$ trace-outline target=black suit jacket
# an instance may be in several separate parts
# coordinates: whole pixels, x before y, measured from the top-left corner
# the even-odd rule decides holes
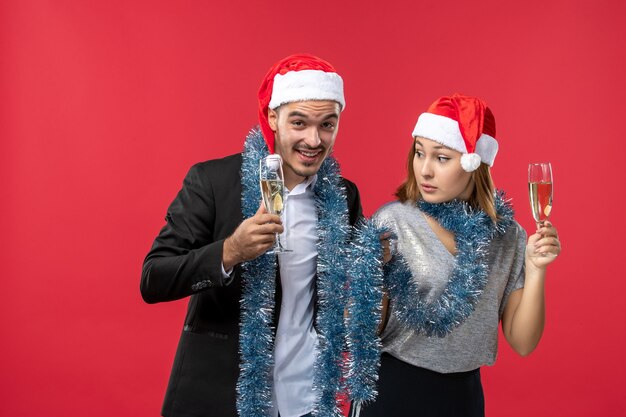
[[[144,262],[141,281],[141,295],[147,303],[170,301],[191,296],[162,410],[163,415],[169,417],[221,417],[236,416],[236,386],[239,370],[239,354],[238,349],[241,289],[240,268],[235,267],[232,277],[225,280],[222,273],[222,254],[224,241],[242,221],[241,202],[241,153],[193,165],[186,177],[182,188],[168,210],[165,225],[157,237]],[[362,215],[360,200],[357,188],[352,182],[343,179],[347,194],[350,225],[354,224]]]

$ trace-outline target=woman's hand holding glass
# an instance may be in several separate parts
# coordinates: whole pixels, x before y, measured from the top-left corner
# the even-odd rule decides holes
[[[530,237],[526,252],[528,256],[532,258],[539,257],[556,257],[560,251],[560,244],[556,230],[548,220],[552,211],[553,203],[553,174],[550,162],[543,162],[541,163],[530,163],[528,169],[528,181],[529,199],[533,216],[537,226],[536,234]],[[540,261],[539,264],[545,266],[553,260],[548,261]]]
[[[557,231],[550,221],[546,220],[539,226],[534,234],[529,237],[526,249],[526,255],[528,260],[537,268],[543,268],[555,260],[556,256],[561,252],[561,246]]]

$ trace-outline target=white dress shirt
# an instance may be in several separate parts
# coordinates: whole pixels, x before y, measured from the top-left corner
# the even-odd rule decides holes
[[[312,176],[296,186],[289,193],[286,189],[283,220],[284,232],[281,236],[281,241],[286,248],[293,251],[278,255],[282,289],[282,301],[275,339],[274,352],[275,364],[273,374],[273,416],[290,417],[298,417],[311,412],[314,407],[316,397],[313,392],[314,365],[316,357],[317,335],[313,326],[315,281],[317,265],[317,217],[313,189],[317,176]]]

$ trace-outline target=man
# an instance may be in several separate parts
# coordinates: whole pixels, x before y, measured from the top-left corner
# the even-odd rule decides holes
[[[330,155],[336,138],[341,112],[345,107],[342,79],[328,62],[310,55],[293,55],[278,62],[267,74],[259,91],[259,129],[253,129],[246,139],[243,153],[197,164],[189,172],[179,193],[168,209],[166,224],[157,237],[144,262],[141,284],[141,294],[148,304],[191,296],[162,411],[164,416],[275,416],[288,417],[337,415],[335,400],[340,388],[340,366],[344,337],[343,324],[345,276],[345,250],[350,228],[362,215],[359,194],[354,184],[340,177],[338,167]],[[286,192],[283,223],[279,216],[268,213],[262,204],[259,188],[259,160],[272,151],[282,157]],[[291,252],[274,255],[264,254],[274,243],[276,233],[282,234]]]

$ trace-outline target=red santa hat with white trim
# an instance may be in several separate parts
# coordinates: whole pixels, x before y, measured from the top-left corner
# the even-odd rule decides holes
[[[452,96],[445,96],[438,99],[428,108],[427,112],[421,114],[413,131],[413,137],[421,137],[432,140],[462,153],[461,164],[464,170],[468,172],[473,172],[479,167],[481,162],[492,167],[498,150],[498,143],[495,138],[496,134],[495,119],[491,111],[484,102],[478,98],[454,93]]]
[[[282,59],[271,68],[266,75],[258,92],[259,116],[260,127],[270,152],[274,154],[274,133],[268,124],[268,109],[275,109],[283,104],[299,101],[314,100],[332,100],[339,103],[342,112],[345,107],[345,100],[343,90],[343,81],[331,64],[321,58],[307,54],[295,54]]]

